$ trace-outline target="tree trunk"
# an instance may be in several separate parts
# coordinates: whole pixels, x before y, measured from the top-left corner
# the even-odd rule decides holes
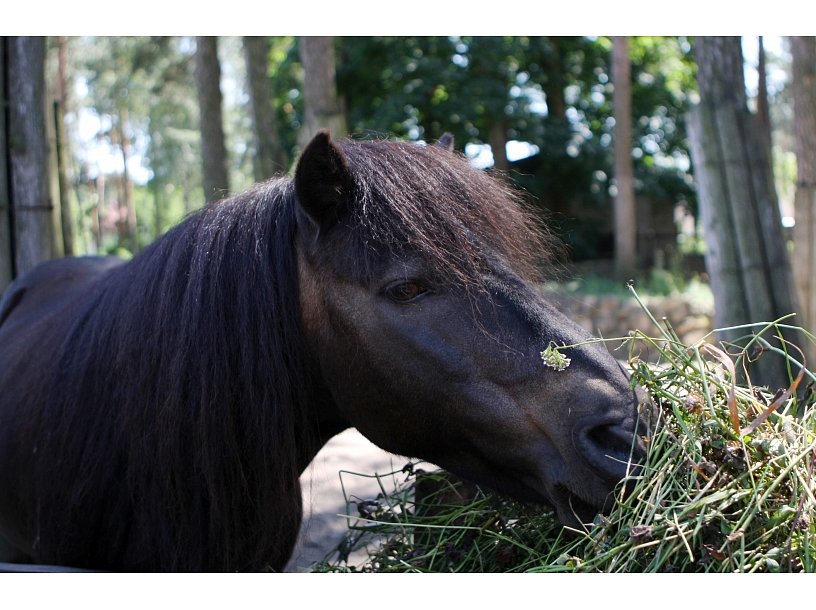
[[[287,156],[280,143],[277,123],[271,101],[270,81],[268,75],[268,60],[269,46],[267,37],[243,37],[243,43],[247,72],[247,88],[249,95],[249,106],[253,129],[253,141],[255,149],[253,160],[254,177],[257,182],[265,180],[282,171],[286,171],[288,163]]]
[[[772,133],[767,92],[766,59],[763,41],[763,36],[758,36],[758,82],[757,105],[757,117],[761,126],[763,139],[768,150],[772,150]]]
[[[790,37],[793,67],[794,124],[797,162],[797,185],[795,197],[795,224],[793,230],[794,251],[793,262],[801,309],[798,323],[810,332],[816,334],[816,40],[813,36],[803,37]],[[810,366],[816,364],[816,349],[810,344]]]
[[[137,223],[133,185],[132,181],[129,175],[128,162],[130,158],[131,148],[130,138],[126,135],[129,130],[129,116],[127,108],[121,108],[118,127],[123,161],[123,172],[122,176],[123,190],[123,202],[127,212],[126,225],[131,254],[138,254],[137,227]]]
[[[542,67],[547,77],[542,83],[542,89],[545,95],[548,113],[548,118],[567,122],[566,111],[567,107],[564,93],[565,85],[563,58],[560,51],[559,36],[546,37],[552,48],[552,63],[548,62],[546,55],[542,55]]]
[[[118,248],[124,248],[128,240],[127,213],[127,207],[125,202],[126,194],[125,196],[124,180],[123,176],[114,174],[114,179],[116,190],[116,204],[115,213],[118,242]],[[112,143],[115,147],[118,142],[118,135],[114,140],[112,137]]]
[[[620,279],[626,280],[633,277],[636,267],[636,224],[632,148],[632,130],[631,65],[628,52],[628,43],[626,37],[616,36],[613,40],[612,77],[614,86],[613,97],[613,115],[615,120],[614,135],[614,170],[617,193],[614,199],[615,239],[615,261],[616,273]]]
[[[14,277],[13,250],[13,243],[12,239],[13,229],[11,220],[10,195],[8,169],[8,140],[6,130],[7,93],[5,87],[8,66],[6,53],[7,47],[7,37],[0,37],[0,298]]]
[[[202,159],[203,163],[203,187],[206,200],[211,201],[224,197],[229,194],[227,158],[222,119],[222,97],[220,87],[220,67],[217,54],[217,37],[197,37],[195,76],[199,100]]]
[[[790,263],[782,234],[781,220],[774,185],[770,153],[756,117],[748,111],[743,76],[743,60],[739,37],[698,37],[696,41],[700,103],[689,115],[689,129],[699,202],[707,243],[706,264],[715,298],[715,324],[720,327],[759,322],[769,322],[796,311],[796,297]],[[788,382],[786,368],[780,359],[760,358],[751,368],[753,382],[777,387]],[[718,339],[733,340],[749,331],[721,334]],[[802,345],[801,337],[790,335],[797,345]]]
[[[92,231],[96,246],[96,253],[102,254],[103,231],[102,222],[105,210],[105,175],[100,171],[95,181],[96,193],[96,203],[92,215]]]
[[[155,207],[154,208],[154,234],[155,232],[154,240],[159,238],[162,234],[162,208],[163,204],[162,199],[162,189],[157,180],[152,180],[150,184],[153,195]]]
[[[304,124],[298,135],[298,141],[304,146],[321,128],[328,128],[334,138],[344,137],[347,133],[346,121],[338,102],[335,74],[335,57],[333,37],[323,36],[314,36],[310,37],[299,37],[300,58],[304,71]]]
[[[506,154],[506,147],[508,140],[507,134],[508,122],[506,117],[501,117],[491,128],[488,137],[488,143],[490,144],[494,160],[494,168],[503,171],[507,171],[509,166]]]
[[[58,167],[59,163],[58,154],[58,142],[56,110],[56,106],[52,90],[47,85],[45,89],[44,112],[47,157],[46,164],[49,200],[52,204],[52,219],[53,239],[51,257],[55,258],[64,256],[64,247],[62,221],[62,211],[60,198]]]
[[[49,192],[48,153],[46,134],[44,65],[45,61],[45,37],[8,37],[8,135],[11,203],[14,229],[14,275],[18,276],[40,263],[53,258],[54,234],[52,214],[54,206]]]
[[[58,63],[54,111],[56,139],[56,155],[59,186],[59,198],[61,215],[62,237],[65,256],[73,256],[75,252],[73,228],[74,224],[70,202],[70,184],[67,171],[68,157],[68,145],[64,119],[67,99],[65,70],[67,65],[67,59],[66,36],[61,36],[56,38]]]
[[[561,36],[545,37],[550,49],[548,53],[542,52],[540,57],[541,65],[544,75],[541,84],[546,100],[547,114],[544,118],[543,125],[550,141],[559,143],[563,155],[566,155],[567,146],[573,134],[571,125],[566,117],[565,80],[565,68],[563,55],[561,51]],[[558,189],[549,194],[547,204],[553,213],[557,215],[572,216],[571,203]]]

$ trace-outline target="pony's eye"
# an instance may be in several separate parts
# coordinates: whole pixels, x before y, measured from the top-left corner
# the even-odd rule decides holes
[[[428,289],[421,285],[414,282],[403,282],[389,286],[385,291],[386,295],[391,299],[398,302],[404,303],[412,301],[416,299],[427,292],[428,292]]]

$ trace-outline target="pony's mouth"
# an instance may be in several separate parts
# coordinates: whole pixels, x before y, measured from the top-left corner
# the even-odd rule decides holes
[[[552,493],[553,497],[552,503],[556,511],[557,516],[560,522],[566,526],[581,530],[585,529],[584,525],[592,522],[597,514],[603,510],[604,506],[600,506],[596,503],[592,503],[585,500],[570,490],[565,486],[558,484],[554,488]]]
[[[558,519],[563,525],[582,531],[586,529],[584,525],[592,522],[597,514],[611,510],[614,504],[616,486],[607,484],[603,479],[589,474],[582,479],[583,485],[577,485],[566,471],[554,479],[547,481],[535,476],[523,477],[517,481],[520,488],[508,493],[523,501],[531,501],[552,507],[555,511]]]
[[[521,479],[513,480],[514,484],[501,486],[505,489],[498,488],[517,500],[525,502],[531,502],[552,507],[556,512],[557,517],[562,524],[576,529],[583,530],[586,523],[591,523],[597,514],[610,508],[614,499],[611,492],[601,501],[586,499],[563,483],[547,484],[543,490],[539,482]]]

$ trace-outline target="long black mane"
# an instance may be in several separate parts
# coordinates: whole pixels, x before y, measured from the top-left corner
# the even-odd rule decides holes
[[[308,385],[300,341],[296,266],[293,246],[294,224],[291,181],[276,181],[207,208],[168,233],[130,263],[113,272],[93,296],[93,302],[61,347],[49,404],[54,406],[35,426],[58,429],[65,445],[38,453],[43,471],[56,467],[81,478],[79,483],[57,489],[44,483],[39,495],[71,494],[58,500],[84,507],[83,521],[90,513],[119,533],[120,541],[94,540],[56,512],[37,523],[42,539],[62,540],[64,549],[75,548],[79,539],[99,546],[86,554],[96,557],[103,548],[111,548],[108,564],[124,557],[130,565],[160,565],[163,569],[210,570],[257,570],[289,554],[300,523],[300,494],[296,459],[298,435],[307,429]],[[148,532],[162,544],[132,538],[133,532]],[[55,560],[63,549],[53,548]]]
[[[313,380],[301,335],[296,252],[296,195],[291,178],[279,178],[203,209],[156,241],[132,261],[116,269],[94,290],[51,363],[54,385],[32,390],[29,403],[48,406],[30,421],[30,432],[48,430],[47,439],[35,455],[39,486],[34,492],[44,505],[80,507],[73,519],[57,511],[29,517],[41,539],[61,542],[41,549],[40,562],[72,561],[76,567],[92,567],[86,557],[103,558],[106,567],[138,566],[167,570],[247,570],[283,567],[291,551],[302,519],[297,452],[307,440]],[[383,142],[342,142],[342,148],[354,176],[354,193],[344,220],[350,249],[362,277],[382,252],[419,251],[450,281],[466,285],[479,279],[488,247],[526,278],[536,277],[537,258],[552,251],[551,242],[505,186],[442,148]],[[83,523],[104,523],[114,539],[96,540]]]

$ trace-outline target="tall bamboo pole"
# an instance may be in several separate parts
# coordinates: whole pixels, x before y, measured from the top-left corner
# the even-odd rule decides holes
[[[758,322],[769,322],[797,311],[797,302],[790,262],[783,238],[780,214],[773,181],[771,154],[757,117],[748,111],[744,82],[742,52],[739,37],[697,37],[696,42],[700,104],[690,112],[688,124],[701,214],[704,224],[707,245],[706,264],[715,298],[715,323],[719,328]],[[753,382],[776,387],[788,384],[787,369],[780,360],[761,358],[752,367]],[[732,340],[748,331],[720,334],[719,339]],[[787,337],[799,345],[803,344],[802,336],[791,334]]]
[[[812,333],[816,334],[816,40],[813,36],[801,37],[795,36],[790,38],[793,64],[794,127],[796,144],[797,168],[797,184],[795,198],[795,224],[793,230],[794,251],[793,263],[800,302],[800,324]],[[816,364],[816,349],[811,345],[811,364]]]

